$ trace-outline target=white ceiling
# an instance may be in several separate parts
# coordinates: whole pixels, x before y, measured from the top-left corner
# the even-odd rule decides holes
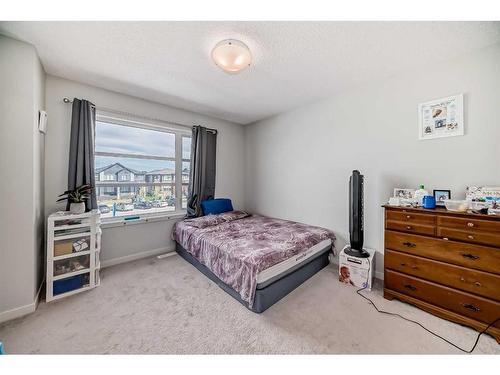
[[[437,62],[449,60],[500,41],[500,22],[1,22],[0,32],[35,45],[47,73],[239,123],[246,124],[334,94],[369,81],[377,81],[407,70],[418,69]],[[229,75],[218,68],[209,58],[211,50],[216,43],[227,38],[240,39],[249,46],[254,58],[253,65],[238,75]]]

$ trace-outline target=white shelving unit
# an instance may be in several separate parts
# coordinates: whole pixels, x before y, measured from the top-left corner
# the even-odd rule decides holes
[[[48,216],[47,253],[46,301],[48,302],[94,288],[100,284],[99,270],[100,264],[99,258],[101,246],[101,240],[100,215],[97,209],[90,212],[79,214],[72,214],[66,211],[57,212]]]

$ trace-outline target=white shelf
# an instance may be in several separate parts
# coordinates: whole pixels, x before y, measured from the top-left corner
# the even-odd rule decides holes
[[[82,214],[73,214],[66,212],[60,212],[53,214],[48,217],[47,230],[47,246],[46,257],[47,261],[46,278],[46,301],[48,302],[76,294],[96,287],[100,285],[100,278],[99,274],[100,264],[99,257],[101,245],[100,213],[96,210]],[[85,250],[62,255],[58,256],[54,256],[54,248],[57,242],[67,240],[78,239],[80,238],[88,238],[87,244],[90,245]],[[84,256],[85,260],[80,264],[86,268],[54,276],[54,262],[80,257]],[[84,286],[76,285],[70,285],[73,283],[78,284],[80,280],[74,280],[66,282],[63,280],[69,278],[79,275],[84,275]],[[56,234],[63,230],[74,230],[72,229],[84,228],[82,232],[59,235]],[[54,283],[56,283],[59,290],[69,289],[73,286],[79,286],[78,288],[54,295]],[[76,224],[60,223],[64,225],[56,226],[56,223],[62,221],[74,222]]]
[[[66,259],[75,257],[83,255],[87,255],[91,253],[90,249],[85,251],[82,251],[76,252],[69,254],[58,256],[54,256],[53,259],[54,261]]]
[[[55,281],[67,278],[74,276],[80,275],[82,274],[89,273],[91,269],[90,268],[86,268],[76,271],[70,272],[55,276],[53,276],[52,280]]]
[[[88,285],[88,286],[81,287],[81,288],[70,291],[56,295],[51,298],[51,300],[57,300],[66,297],[85,291],[92,289],[99,285],[92,286]]]
[[[88,227],[91,227],[92,225],[93,224],[89,222],[89,223],[76,224],[72,225],[67,225],[55,226],[54,229],[56,232],[61,230],[72,229]]]
[[[92,232],[84,232],[80,233],[76,233],[67,235],[61,235],[63,236],[56,235],[54,236],[54,240],[57,241],[63,240],[76,238],[85,237],[91,236]]]
[[[82,214],[73,214],[68,211],[59,211],[52,214],[51,214],[49,219],[53,221],[69,220],[74,219],[83,219],[88,218],[92,216],[99,216],[99,214],[98,210],[92,210],[94,211],[84,213]],[[100,221],[100,217],[98,220]]]

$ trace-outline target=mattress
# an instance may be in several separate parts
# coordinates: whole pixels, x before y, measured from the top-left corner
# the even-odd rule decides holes
[[[312,259],[330,249],[332,245],[331,239],[326,239],[302,252],[275,265],[261,271],[257,275],[257,288],[259,289],[263,288],[293,271],[299,268],[304,264],[308,262]]]
[[[200,263],[209,269],[217,278],[236,291],[245,302],[252,308],[256,290],[268,284],[294,269],[301,264],[305,264],[323,250],[323,254],[331,249],[335,237],[333,233],[327,229],[290,221],[256,215],[250,215],[243,212],[234,211],[226,213],[206,216],[193,219],[187,219],[176,223],[172,235],[173,239]],[[260,274],[259,283],[256,277]]]
[[[190,263],[232,297],[250,310],[256,313],[261,313],[280,300],[311,277],[329,264],[329,249],[309,258],[308,260],[295,270],[281,277],[265,287],[256,289],[254,301],[253,305],[250,307],[248,302],[244,301],[239,294],[233,288],[222,281],[212,272],[195,258],[178,243],[176,243],[176,250],[178,254]]]

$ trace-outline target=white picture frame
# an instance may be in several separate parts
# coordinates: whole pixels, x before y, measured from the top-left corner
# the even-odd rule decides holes
[[[462,136],[465,134],[464,129],[463,94],[460,94],[452,96],[446,97],[418,104],[418,132],[419,140],[423,140],[447,137]]]
[[[415,189],[401,188],[394,188],[393,195],[393,197],[403,199],[410,200],[414,198],[414,195],[416,190]]]

